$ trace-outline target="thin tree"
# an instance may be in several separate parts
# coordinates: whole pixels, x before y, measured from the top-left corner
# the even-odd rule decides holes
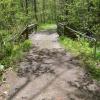
[[[42,8],[43,16],[43,21],[45,24],[45,0],[43,0],[43,10]]]
[[[34,9],[35,17],[36,21],[38,21],[37,12],[37,2],[38,1],[34,0]]]
[[[28,14],[28,0],[25,0],[25,2],[26,14]]]

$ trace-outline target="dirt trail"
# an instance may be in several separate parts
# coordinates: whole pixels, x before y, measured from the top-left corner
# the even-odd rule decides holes
[[[96,83],[95,81],[91,80],[87,73],[86,72],[80,65],[79,61],[74,58],[70,53],[64,51],[64,50],[60,45],[58,41],[58,35],[55,33],[49,34],[49,32],[39,32],[41,33],[33,34],[30,37],[30,38],[33,42],[33,46],[32,48],[27,55],[20,63],[18,66],[18,70],[17,73],[16,73],[12,71],[7,71],[5,75],[7,83],[6,85],[9,87],[8,91],[9,89],[8,95],[6,92],[5,95],[6,99],[1,98],[3,99],[0,100],[100,100],[100,88]]]

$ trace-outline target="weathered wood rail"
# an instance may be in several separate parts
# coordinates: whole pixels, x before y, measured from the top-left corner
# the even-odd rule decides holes
[[[30,24],[32,25],[29,25],[25,28],[24,29],[20,34],[20,37],[24,38],[23,37],[26,39],[30,38],[29,37],[29,33],[30,35],[34,30],[36,34],[37,30],[37,26],[39,25],[35,24]]]
[[[21,33],[20,31],[20,33],[13,36],[7,40],[8,42],[12,41],[15,42],[13,41],[17,42],[16,41],[24,40],[28,39],[30,34],[33,32],[35,32],[36,34],[37,30],[38,24],[30,24],[32,25],[27,25],[22,31]]]
[[[63,23],[58,23],[57,26],[57,31],[60,36],[65,35],[65,36],[75,39],[73,38],[77,38],[76,33],[72,31]]]
[[[25,36],[25,39],[28,39],[29,38],[29,34],[31,34],[34,30],[36,33],[37,29],[37,24],[33,24],[29,25],[24,29],[20,35]]]
[[[83,40],[88,39],[90,41],[94,42],[94,44],[93,47],[94,45],[93,50],[93,56],[96,57],[97,45],[97,39],[93,37],[87,36],[86,33],[83,33],[75,30],[67,26],[66,24],[62,23],[58,23],[57,26],[57,31],[60,36],[63,36],[64,35],[71,38],[76,38],[80,39],[81,37],[85,39]]]
[[[31,25],[26,26],[23,31],[18,34],[11,36],[6,38],[6,40],[4,39],[3,38],[1,34],[0,35],[0,51],[2,48],[5,49],[5,44],[9,42],[10,43],[12,44],[17,42],[21,42],[29,38],[29,34],[30,34],[35,31],[36,34],[37,30],[37,26],[39,25],[35,24],[31,24]],[[1,51],[0,54],[0,61],[4,56],[4,55]]]

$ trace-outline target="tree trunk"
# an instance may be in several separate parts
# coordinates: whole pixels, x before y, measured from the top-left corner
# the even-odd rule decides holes
[[[34,0],[34,9],[35,17],[36,21],[38,21],[37,12],[37,4],[36,0]]]
[[[28,14],[28,0],[25,0],[25,2],[26,14]]]
[[[43,21],[45,24],[45,0],[43,0],[43,10],[42,8],[43,16]]]

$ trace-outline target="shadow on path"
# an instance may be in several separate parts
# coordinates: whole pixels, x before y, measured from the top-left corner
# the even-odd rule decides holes
[[[33,100],[34,99],[47,89],[53,82],[56,82],[54,81],[60,77],[60,76],[66,72],[66,70],[64,71],[57,75],[56,74],[54,79],[53,79],[45,86],[38,92],[34,95],[27,100]]]
[[[26,87],[27,87],[27,86],[31,81],[29,77],[27,77],[27,79],[25,83],[26,84],[24,84],[16,89],[15,88],[15,92],[11,93],[8,97],[7,100],[12,100],[20,91]]]

